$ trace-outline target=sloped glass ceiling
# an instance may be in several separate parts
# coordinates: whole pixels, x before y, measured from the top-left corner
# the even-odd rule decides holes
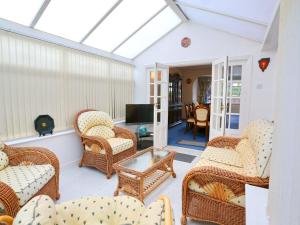
[[[181,19],[167,5],[165,0],[0,0],[0,18],[19,23],[23,25],[30,26],[36,29],[68,39],[131,59],[134,58],[167,33],[181,23]],[[34,22],[35,17],[37,21]]]

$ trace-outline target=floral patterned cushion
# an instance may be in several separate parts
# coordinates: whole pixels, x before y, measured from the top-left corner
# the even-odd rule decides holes
[[[99,111],[89,111],[81,114],[80,115],[77,122],[79,130],[83,133],[85,133],[92,127],[100,125],[105,126],[112,129],[114,126],[113,121],[109,115],[107,113]]]
[[[9,166],[4,169],[0,171],[0,181],[8,185],[14,190],[20,201],[20,206],[24,205],[27,201],[35,195],[54,175],[55,173],[54,167],[51,165],[34,165],[30,166]]]
[[[55,225],[56,223],[56,211],[54,203],[51,198],[45,195],[41,195],[34,198],[26,204],[26,207],[23,207],[18,213],[14,220],[13,225]]]
[[[85,134],[89,136],[97,136],[107,139],[116,137],[115,136],[115,134],[111,128],[101,125],[97,125],[99,126],[95,126],[87,130],[87,132]]]
[[[27,203],[17,215],[14,221],[14,225],[26,225],[30,224],[37,225],[41,224],[58,225],[65,225],[69,224],[76,225],[92,225],[96,224],[105,225],[123,225],[127,224],[134,225],[164,225],[164,204],[162,200],[159,200],[151,204],[146,208],[140,201],[132,197],[125,196],[111,197],[89,197],[67,202],[54,206],[53,202],[48,196],[37,196]]]
[[[255,120],[248,125],[246,135],[255,154],[256,158],[256,162],[258,174],[260,177],[265,178],[269,177],[269,163],[271,155],[272,150],[273,138],[274,125],[272,122],[265,120]]]
[[[106,140],[108,141],[108,142],[112,148],[113,154],[114,155],[126,150],[127,150],[132,147],[133,147],[133,143],[132,139],[115,138],[111,138]],[[90,146],[85,145],[85,150],[90,151],[96,152],[101,154],[105,154],[105,150],[100,148],[100,146],[96,144],[94,144]]]

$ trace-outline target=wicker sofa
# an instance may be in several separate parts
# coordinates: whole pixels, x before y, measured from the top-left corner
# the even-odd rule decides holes
[[[41,195],[36,197],[29,202],[22,208],[14,219],[13,224],[24,225],[32,224],[43,225],[47,224],[68,225],[92,225],[96,224],[109,225],[132,225],[136,224],[145,225],[171,225],[175,224],[173,218],[171,206],[167,197],[161,195],[160,199],[152,203],[147,208],[138,200],[132,197],[125,196],[113,197],[87,197],[77,200],[66,202],[56,205],[53,202],[48,196]],[[12,219],[5,217],[0,218],[0,223],[3,222],[11,223]]]
[[[36,195],[45,194],[49,196],[53,199],[59,199],[59,162],[55,154],[48,150],[42,148],[20,147],[12,147],[5,145],[1,142],[0,145],[0,215],[4,214],[12,216],[15,216],[21,207],[29,200]]]
[[[126,129],[114,126],[113,121],[107,113],[90,109],[80,111],[75,117],[74,127],[82,142],[83,146],[83,155],[79,166],[88,166],[93,167],[103,172],[104,172],[109,179],[114,171],[112,165],[117,162],[136,153],[137,143],[136,137],[133,133]]]
[[[183,181],[182,204],[182,216],[181,221],[182,225],[187,224],[187,217],[201,221],[208,221],[224,225],[241,225],[245,224],[245,184],[249,184],[264,187],[268,187],[269,181],[269,170],[270,158],[272,150],[273,123],[265,120],[257,120],[250,123],[239,138],[231,137],[217,137],[209,142],[205,151],[201,154],[199,162],[187,173]]]

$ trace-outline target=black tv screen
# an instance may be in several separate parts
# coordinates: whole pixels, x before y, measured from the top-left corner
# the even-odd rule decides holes
[[[154,107],[154,105],[152,104],[127,104],[126,107],[126,123],[136,124],[143,123],[153,123]]]

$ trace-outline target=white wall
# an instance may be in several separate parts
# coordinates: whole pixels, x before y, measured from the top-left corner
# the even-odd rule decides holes
[[[242,56],[252,54],[259,51],[260,47],[259,43],[255,42],[201,25],[189,22],[183,24],[170,33],[139,56],[134,61],[136,66],[135,71],[135,83],[134,102],[138,103],[142,103],[146,102],[146,82],[144,70],[144,66],[157,62],[171,65],[182,64],[195,64],[208,63],[215,59],[223,57],[227,55],[232,56]],[[182,48],[180,44],[181,39],[186,36],[191,38],[191,45],[187,48]]]
[[[24,146],[29,147],[33,146],[36,147],[43,147],[48,149],[55,153],[59,159],[61,168],[64,168],[73,163],[77,163],[80,161],[82,154],[82,146],[79,138],[75,132],[76,131],[71,131],[60,135],[54,134],[56,135],[50,136],[40,137],[33,138],[33,140],[24,142],[23,143],[13,144],[12,145],[16,147]],[[11,144],[9,142],[5,144]],[[25,138],[24,141],[26,140]]]
[[[280,21],[278,51],[278,57],[277,61],[278,67],[278,74],[276,74],[276,97],[275,120],[275,127],[274,142],[271,163],[271,173],[269,199],[269,205],[270,225],[300,225],[300,215],[299,211],[300,207],[300,144],[299,132],[300,122],[299,110],[300,112],[300,102],[299,98],[300,94],[300,65],[299,61],[300,57],[300,13],[299,15],[300,4],[300,0],[281,0],[280,17]]]
[[[134,103],[143,103],[147,102],[146,81],[144,70],[144,66],[157,62],[172,65],[204,64],[225,56],[229,56],[233,58],[241,56],[249,56],[252,61],[252,65],[250,65],[250,77],[248,85],[249,95],[248,120],[259,118],[273,119],[274,85],[274,73],[276,62],[276,52],[260,52],[262,46],[260,43],[252,41],[204,26],[189,22],[180,26],[146,51],[134,60],[136,65],[135,74]],[[271,62],[267,70],[263,73],[258,66],[258,60],[262,57],[271,57]],[[182,48],[180,44],[181,39],[186,36],[190,37],[192,42],[189,48]]]

